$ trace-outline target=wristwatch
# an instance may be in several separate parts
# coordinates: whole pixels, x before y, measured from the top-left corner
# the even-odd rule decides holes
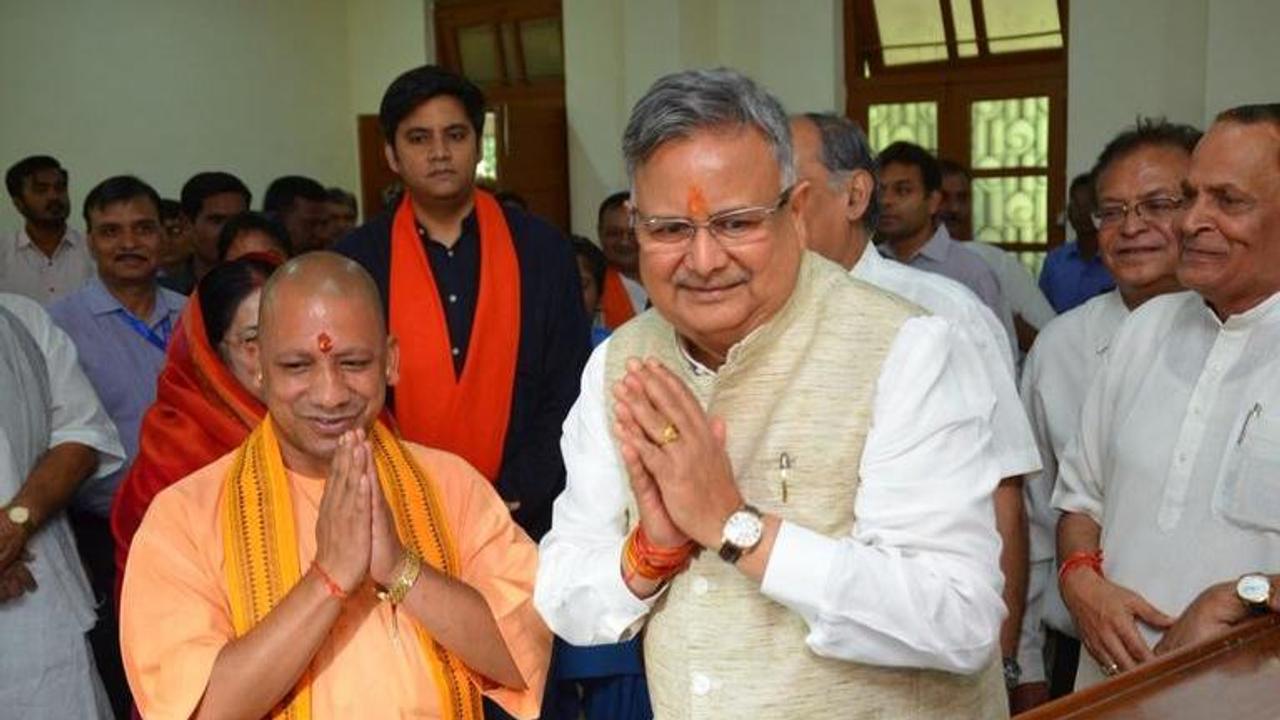
[[[742,556],[755,548],[762,538],[764,528],[762,516],[759,510],[748,504],[744,504],[741,508],[730,515],[725,524],[722,534],[722,543],[718,553],[721,559],[734,565]]]
[[[29,529],[28,524],[30,521],[30,512],[27,507],[19,505],[11,505],[6,510],[6,515],[9,521],[16,525],[25,529]]]
[[[1018,662],[1015,658],[1009,657],[1003,658],[1003,672],[1006,689],[1010,692],[1019,686],[1022,672]]]
[[[1271,582],[1266,575],[1258,573],[1251,573],[1241,576],[1236,584],[1236,595],[1249,611],[1253,613],[1264,613],[1269,610],[1272,595]]]

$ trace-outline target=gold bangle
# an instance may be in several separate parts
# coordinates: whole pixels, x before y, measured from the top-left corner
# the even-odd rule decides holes
[[[389,587],[380,589],[376,595],[380,600],[388,601],[395,605],[401,604],[410,591],[420,575],[422,562],[421,556],[411,550],[407,550],[400,564],[394,580]]]

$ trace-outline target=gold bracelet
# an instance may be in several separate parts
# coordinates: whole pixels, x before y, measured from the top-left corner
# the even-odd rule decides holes
[[[380,589],[377,594],[379,600],[388,601],[395,605],[401,604],[416,582],[421,572],[422,558],[415,552],[407,549],[396,574],[395,579],[389,587]]]

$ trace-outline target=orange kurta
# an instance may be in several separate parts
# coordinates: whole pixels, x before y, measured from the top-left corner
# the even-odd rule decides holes
[[[121,638],[126,669],[136,702],[146,718],[188,718],[199,702],[220,649],[235,636],[227,596],[220,520],[227,475],[235,456],[232,452],[157,495],[134,539],[126,571],[121,612]],[[484,478],[458,456],[404,443],[437,486],[463,565],[461,579],[479,591],[489,604],[508,649],[530,689],[518,692],[475,678],[487,695],[518,718],[537,716],[549,658],[550,635],[531,604],[536,565],[536,547],[512,521],[508,510]],[[439,696],[422,652],[402,625],[412,620],[401,610],[401,643],[393,641],[391,606],[377,601],[370,586],[353,593],[311,665],[313,718],[382,717],[440,718]],[[314,530],[325,481],[289,473],[301,565],[308,567],[316,551]]]

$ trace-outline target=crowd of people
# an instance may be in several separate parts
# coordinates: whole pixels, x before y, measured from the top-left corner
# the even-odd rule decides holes
[[[1280,324],[1280,104],[1227,108],[1206,130],[1149,118],[1118,132],[1071,187],[1067,216],[1075,239],[1049,253],[1038,282],[1017,257],[974,237],[970,170],[905,141],[874,152],[857,124],[833,112],[788,112],[761,86],[731,69],[684,71],[660,78],[635,105],[621,141],[628,186],[599,203],[597,239],[569,235],[476,181],[486,99],[467,78],[427,65],[396,77],[379,107],[388,163],[403,187],[386,211],[359,224],[353,195],[295,174],[271,182],[260,205],[232,172],[197,172],[171,201],[131,174],[102,179],[84,196],[84,233],[70,227],[69,171],[50,155],[31,156],[9,167],[5,185],[24,221],[0,245],[0,634],[16,649],[0,658],[0,705],[24,717],[270,717],[613,718],[1007,717],[1232,629],[1255,614],[1280,609],[1279,401],[1271,377]]]

